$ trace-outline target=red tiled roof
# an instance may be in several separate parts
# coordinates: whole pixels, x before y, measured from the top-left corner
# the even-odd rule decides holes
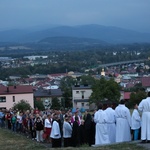
[[[124,98],[125,100],[129,100],[130,98],[130,96],[131,92],[124,92]]]
[[[142,77],[141,80],[143,88],[144,87],[150,87],[150,77]]]
[[[11,86],[5,87],[7,86],[3,87],[0,87],[0,95],[4,95],[5,93],[5,95],[12,94],[20,94],[29,93],[33,93],[33,89],[31,85],[22,85],[24,86],[18,85],[20,86]]]
[[[60,73],[56,74],[49,74],[49,76],[54,77],[62,76],[63,75],[68,75],[65,73]]]
[[[118,77],[119,75],[119,73],[115,73],[115,77]]]
[[[126,86],[126,88],[129,88],[134,87],[134,83],[128,83]]]

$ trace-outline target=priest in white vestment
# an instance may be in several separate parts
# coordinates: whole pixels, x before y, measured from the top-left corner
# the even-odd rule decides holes
[[[58,121],[59,117],[58,119],[58,115],[55,114],[53,118],[52,128],[50,136],[52,140],[52,148],[57,147],[61,147],[61,136],[60,127]]]
[[[150,92],[148,92],[148,96],[147,98],[142,100],[139,105],[138,107],[139,111],[143,112],[142,113],[142,117],[141,130],[141,139],[143,143],[148,142],[150,142]]]
[[[119,105],[117,106],[115,110],[116,114],[116,142],[122,142],[131,141],[131,134],[130,130],[131,124],[131,115],[129,110],[125,105],[125,101],[123,100],[121,100]]]
[[[94,115],[94,121],[96,124],[96,128],[95,141],[95,145],[107,144],[110,143],[108,133],[107,126],[106,121],[107,123],[107,117],[106,113],[102,110],[103,106],[104,105],[100,104],[99,103],[98,110]]]
[[[107,106],[109,107],[105,110],[105,114],[106,113],[108,120],[107,118],[107,122],[106,120],[108,132],[110,143],[115,143],[116,142],[115,138],[116,140],[116,121],[115,110],[113,110],[111,106],[112,106],[111,102],[109,102]]]

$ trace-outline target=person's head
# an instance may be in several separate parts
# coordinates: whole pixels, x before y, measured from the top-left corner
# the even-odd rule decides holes
[[[75,121],[78,121],[78,117],[76,115],[75,117]]]
[[[148,93],[148,97],[150,97],[150,90]]]
[[[53,119],[57,121],[59,118],[57,114],[54,114],[53,117]]]
[[[67,114],[66,113],[64,118],[66,122],[67,120],[67,123],[69,119]]]
[[[32,119],[34,118],[32,114],[30,114],[29,118]]]
[[[36,114],[36,118],[37,118],[41,115],[38,114]]]
[[[23,113],[21,112],[18,114],[21,116],[23,116]]]
[[[138,109],[138,106],[135,102],[134,107],[134,109]]]
[[[88,120],[89,119],[90,120],[91,119],[91,115],[92,114],[88,113],[86,119]]]
[[[81,125],[84,125],[84,120],[81,120]]]
[[[37,117],[37,121],[40,121],[40,117]]]
[[[98,109],[103,109],[103,104],[101,103],[98,104]]]
[[[108,104],[103,104],[103,110],[106,110],[108,106],[106,105]]]
[[[121,99],[120,102],[120,104],[125,104],[125,100],[123,99]]]
[[[51,118],[51,114],[47,114],[47,118],[50,119]]]
[[[118,105],[117,102],[113,102],[112,105],[112,109],[115,109],[117,106]]]
[[[78,116],[78,111],[76,111],[75,114],[75,116]]]
[[[107,104],[107,107],[112,107],[112,102],[110,100]]]
[[[71,121],[72,115],[68,115],[68,121]]]

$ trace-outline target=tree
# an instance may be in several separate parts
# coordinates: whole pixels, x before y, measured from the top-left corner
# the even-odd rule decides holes
[[[95,79],[91,76],[89,75],[85,76],[87,75],[83,75],[82,77],[81,75],[81,84],[86,85],[84,84],[93,85],[95,83]]]
[[[112,79],[108,80],[108,81],[103,77],[95,83],[92,87],[92,91],[93,91],[90,98],[90,102],[92,103],[95,102],[93,103],[98,103],[100,101],[105,101],[103,100],[107,99],[111,101],[115,102],[119,101],[120,97],[120,86]]]
[[[21,99],[23,100],[21,100],[16,104],[14,104],[13,109],[17,109],[23,111],[32,109],[31,108],[31,107],[29,103],[25,100]]]
[[[51,109],[60,109],[61,106],[60,101],[57,97],[54,97],[52,100],[52,104]]]
[[[74,85],[76,81],[75,80],[74,78],[68,76],[63,78],[62,78],[60,83],[60,87],[62,91],[65,91],[67,89],[71,89],[72,85]]]
[[[42,101],[40,100],[34,100],[34,105],[35,109],[36,107],[40,110],[44,110],[45,109]]]
[[[132,92],[130,95],[130,99],[127,105],[128,105],[129,108],[133,108],[134,104],[138,104],[142,101],[141,100],[146,98],[146,93],[143,91],[139,91],[137,92]]]
[[[72,103],[71,99],[72,95],[72,92],[70,88],[66,89],[65,89],[63,93],[63,106],[64,108],[68,108],[72,107]]]
[[[136,72],[139,73],[141,72],[141,70],[139,66],[136,68]]]

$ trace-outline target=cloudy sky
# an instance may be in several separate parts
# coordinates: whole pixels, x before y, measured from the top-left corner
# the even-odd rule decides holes
[[[76,25],[93,24],[97,24],[109,26],[115,26],[123,28],[132,29],[143,32],[150,32],[150,0],[0,0],[0,29],[25,28],[34,26],[51,25]]]

